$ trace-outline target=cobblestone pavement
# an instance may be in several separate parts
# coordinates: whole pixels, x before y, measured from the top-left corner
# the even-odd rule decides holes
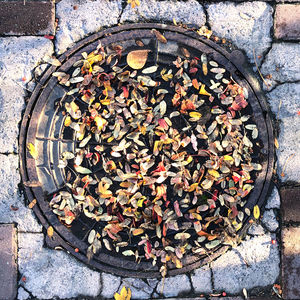
[[[299,226],[292,229],[287,225],[300,220],[288,219],[283,227],[279,225],[281,200],[276,186],[267,200],[266,209],[260,221],[251,227],[245,240],[239,245],[208,265],[187,274],[166,278],[164,283],[156,279],[146,280],[120,277],[94,271],[64,252],[45,248],[42,228],[25,202],[24,196],[19,188],[20,181],[18,155],[18,135],[20,122],[27,98],[35,85],[34,78],[38,78],[47,67],[43,60],[44,55],[60,54],[83,38],[106,27],[121,23],[142,21],[173,22],[173,17],[178,22],[198,27],[205,25],[212,29],[215,34],[232,42],[235,46],[244,51],[255,72],[253,49],[255,53],[257,62],[265,79],[264,89],[278,130],[277,171],[276,185],[281,189],[285,186],[300,184],[300,129],[299,125],[300,115],[300,31],[299,27],[300,5],[297,1],[203,2],[194,0],[174,1],[141,0],[141,5],[134,9],[127,5],[127,1],[115,0],[61,0],[56,5],[56,16],[58,25],[54,40],[42,36],[46,34],[53,34],[52,26],[39,32],[34,36],[0,36],[0,178],[2,183],[0,189],[0,223],[15,223],[17,228],[18,262],[18,299],[94,299],[110,298],[124,286],[132,288],[132,299],[141,299],[177,297],[200,297],[208,299],[210,294],[223,294],[224,299],[243,299],[243,288],[252,296],[271,295],[274,282],[280,284],[280,249],[281,237],[280,228],[283,228],[282,238],[285,245],[283,255],[293,250],[292,238],[294,233],[299,235]],[[283,264],[298,264],[298,269],[285,267],[283,272],[290,272],[290,286],[284,290],[285,299],[299,299],[299,258],[290,255],[289,259],[283,258]],[[226,294],[237,297],[225,298]],[[296,291],[288,292],[295,287]],[[295,2],[290,4],[282,2]]]

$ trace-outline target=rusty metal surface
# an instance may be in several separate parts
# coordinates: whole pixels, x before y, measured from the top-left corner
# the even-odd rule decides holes
[[[231,73],[234,80],[242,86],[247,88],[249,93],[249,102],[253,111],[255,121],[259,129],[262,146],[260,153],[263,169],[259,174],[246,206],[252,209],[257,203],[261,208],[268,193],[271,181],[274,158],[273,129],[266,102],[258,83],[245,66],[245,59],[242,53],[236,50],[230,53],[211,41],[201,37],[194,32],[179,27],[157,24],[131,24],[108,29],[95,34],[83,40],[59,57],[62,67],[50,67],[41,79],[33,93],[27,106],[22,122],[19,140],[20,150],[20,168],[23,181],[42,181],[45,185],[41,187],[24,187],[28,200],[37,199],[37,204],[32,208],[45,228],[53,225],[55,232],[52,238],[47,237],[46,241],[49,247],[54,248],[60,246],[82,261],[96,269],[124,276],[152,278],[161,276],[157,267],[146,261],[136,264],[134,260],[101,252],[88,262],[86,255],[87,243],[73,234],[71,230],[64,226],[50,208],[45,196],[52,191],[59,189],[64,180],[63,175],[51,163],[52,158],[64,147],[75,147],[72,143],[64,138],[59,121],[53,122],[56,110],[56,101],[64,94],[64,88],[58,85],[55,78],[50,75],[55,71],[68,71],[74,62],[78,60],[82,52],[88,52],[96,48],[100,39],[103,47],[114,43],[128,43],[137,39],[154,39],[152,28],[160,29],[171,44],[173,42],[189,48],[196,52],[200,51],[211,54],[213,59],[223,65]],[[230,247],[224,246],[217,249],[208,256],[202,256],[192,255],[188,256],[182,269],[170,268],[168,275],[174,275],[186,272],[201,266],[225,252]],[[29,143],[37,144],[39,153],[43,153],[41,161],[36,161],[28,153],[25,146]],[[247,227],[248,219],[245,219],[245,225],[240,234],[243,235]],[[44,175],[43,169],[47,170]],[[168,63],[164,61],[158,63]],[[50,172],[49,178],[46,176]],[[48,116],[53,114],[52,118]]]

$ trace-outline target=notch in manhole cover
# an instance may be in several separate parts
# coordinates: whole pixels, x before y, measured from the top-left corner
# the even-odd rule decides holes
[[[51,247],[60,246],[94,268],[124,276],[145,277],[159,277],[160,266],[167,266],[169,276],[183,273],[205,264],[225,251],[229,240],[243,235],[251,218],[255,206],[261,207],[268,192],[274,160],[272,127],[265,102],[256,82],[243,67],[244,60],[239,51],[228,53],[212,42],[190,31],[178,27],[155,24],[137,24],[108,29],[84,40],[60,57],[61,66],[50,68],[40,81],[27,106],[20,133],[21,172],[28,200],[36,199],[35,213],[46,228],[52,227],[47,242]]]

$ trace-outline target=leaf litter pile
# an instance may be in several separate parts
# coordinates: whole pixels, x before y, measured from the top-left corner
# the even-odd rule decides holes
[[[161,272],[165,275],[167,261],[181,269],[186,254],[205,255],[233,237],[242,226],[244,219],[251,214],[250,209],[244,207],[257,175],[262,168],[257,159],[258,131],[252,117],[252,111],[247,102],[247,90],[238,85],[224,68],[204,53],[194,58],[187,49],[181,48],[182,55],[174,60],[172,65],[151,65],[149,57],[151,51],[138,39],[137,44],[140,48],[123,55],[123,47],[115,45],[105,48],[100,45],[91,53],[82,53],[82,58],[75,63],[70,74],[59,72],[53,73],[61,84],[68,87],[67,100],[61,104],[65,116],[64,129],[71,131],[77,146],[75,152],[63,152],[58,166],[66,171],[66,188],[51,197],[50,205],[53,211],[66,226],[72,227],[72,222],[83,215],[94,222],[93,229],[85,236],[89,244],[87,254],[89,259],[100,251],[117,253],[131,257],[138,262],[145,259],[161,265]],[[160,33],[156,32],[157,38],[162,42],[168,42]]]

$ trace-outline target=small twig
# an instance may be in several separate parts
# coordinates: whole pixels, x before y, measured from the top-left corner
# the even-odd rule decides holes
[[[253,47],[253,52],[254,60],[257,70],[260,76],[267,88],[271,87],[270,86],[266,81],[263,76],[258,66],[256,59],[255,51]]]

